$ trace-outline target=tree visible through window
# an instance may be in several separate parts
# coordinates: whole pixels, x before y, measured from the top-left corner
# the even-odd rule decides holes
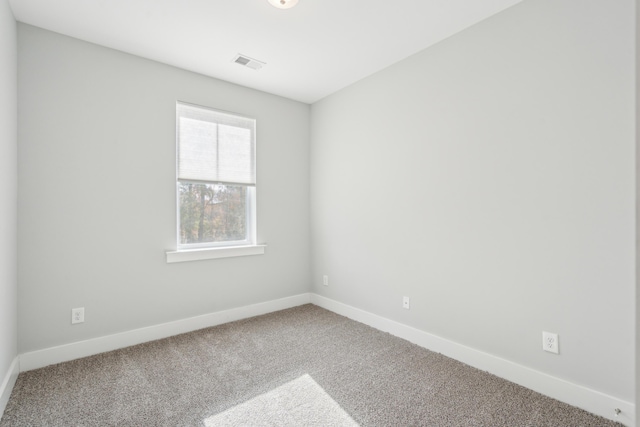
[[[245,187],[214,184],[179,183],[180,209],[180,240],[182,244],[237,241],[245,240],[247,232],[246,215],[246,204],[247,193]]]
[[[187,104],[177,103],[177,126],[178,162],[177,185],[178,213],[178,246],[183,248],[255,244],[255,218],[253,206],[255,206],[255,120]]]

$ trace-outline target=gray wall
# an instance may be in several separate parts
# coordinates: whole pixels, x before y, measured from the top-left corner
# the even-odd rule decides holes
[[[634,401],[634,239],[635,235],[634,128],[634,16],[632,0],[540,0],[523,2],[433,47],[373,75],[311,106],[311,208],[312,274],[314,292],[468,346],[629,401]],[[561,356],[546,353],[541,350],[541,331],[558,332]],[[401,309],[402,295],[411,297],[411,310]],[[329,274],[330,287],[322,287],[322,274]]]
[[[309,291],[309,106],[118,52],[19,23],[18,34],[19,72],[19,263],[19,352],[24,352],[303,293]],[[165,250],[175,249],[175,100],[183,100],[257,118],[258,242],[267,244],[266,255],[169,264],[165,263]],[[70,310],[74,307],[86,307],[85,324],[70,325]]]
[[[17,35],[16,24],[7,0],[0,0],[0,95],[0,155],[0,385],[3,380],[13,360],[17,354],[17,160]]]

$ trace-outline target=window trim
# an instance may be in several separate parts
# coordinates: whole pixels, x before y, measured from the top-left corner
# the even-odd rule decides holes
[[[246,187],[246,232],[247,240],[180,244],[180,200],[179,187],[181,182],[188,182],[189,180],[179,179],[179,161],[180,139],[178,121],[180,120],[179,105],[183,105],[223,114],[249,119],[254,121],[252,146],[254,159],[256,159],[256,142],[257,124],[253,118],[240,114],[212,108],[196,104],[176,100],[175,107],[175,147],[176,151],[175,178],[175,198],[176,217],[175,226],[176,250],[166,251],[166,262],[171,263],[243,256],[260,255],[265,253],[266,244],[257,244],[257,221],[256,202],[257,184],[250,185],[228,182],[217,182],[201,181],[202,184],[213,184],[242,186]]]
[[[235,257],[242,256],[261,255],[265,253],[266,245],[264,244],[255,244],[257,245],[234,246],[194,249],[170,251],[166,251],[166,263],[173,263],[193,261],[212,259]]]

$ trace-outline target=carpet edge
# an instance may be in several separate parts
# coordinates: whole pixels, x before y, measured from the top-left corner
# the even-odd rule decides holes
[[[288,297],[220,311],[160,324],[62,345],[28,352],[19,355],[19,371],[23,372],[93,355],[169,337],[205,328],[269,313],[311,303],[311,293],[304,293]]]
[[[412,327],[317,294],[311,293],[311,303],[325,309],[406,340],[426,349],[437,352],[466,364],[560,401],[630,427],[635,425],[635,404],[593,389],[564,380],[519,364],[446,339]],[[614,408],[621,409],[620,415],[615,416]]]

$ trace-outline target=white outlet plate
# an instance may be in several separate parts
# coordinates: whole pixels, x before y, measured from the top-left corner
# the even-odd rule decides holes
[[[83,323],[84,321],[84,307],[80,308],[73,308],[72,311],[71,322],[72,324]]]
[[[325,286],[329,286],[329,282],[328,275],[324,275],[323,278],[323,285]]]
[[[556,354],[559,354],[559,341],[558,334],[543,331],[542,336],[543,334],[543,350],[549,352]]]
[[[403,308],[409,310],[410,308],[410,298],[406,296],[404,296],[403,299]]]

